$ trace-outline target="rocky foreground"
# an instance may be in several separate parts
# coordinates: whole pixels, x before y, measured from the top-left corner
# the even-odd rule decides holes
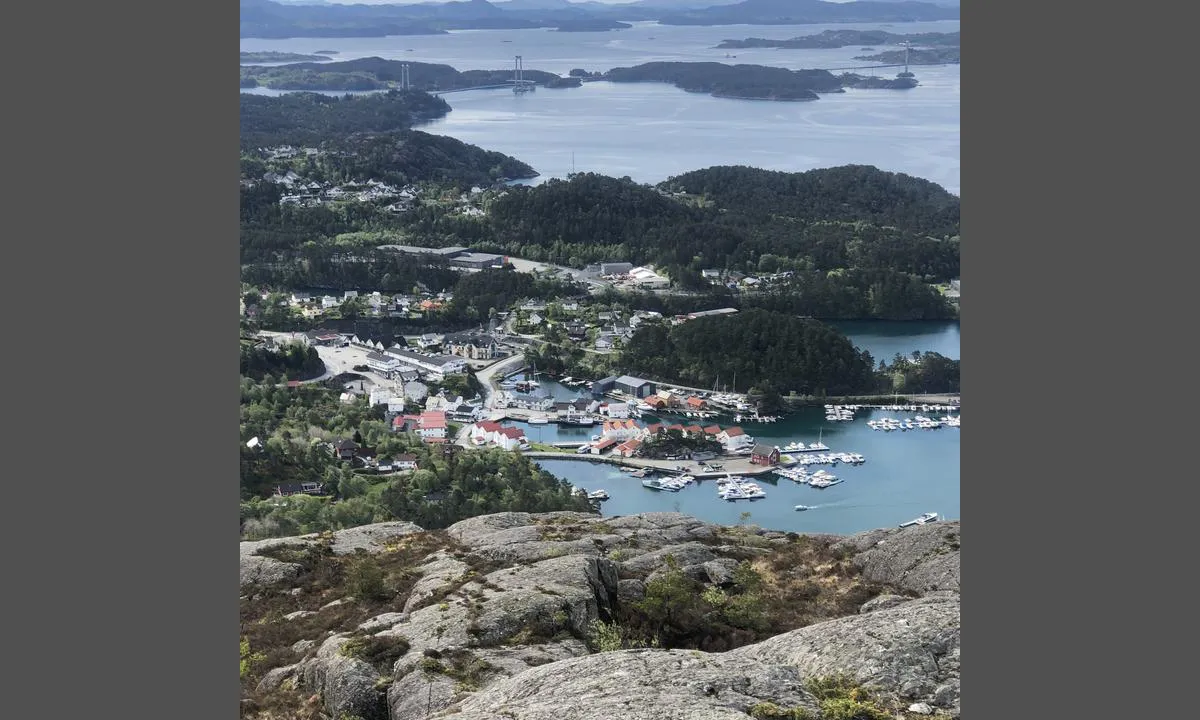
[[[244,718],[525,720],[783,718],[834,720],[931,717],[959,718],[959,523],[938,523],[840,538],[717,526],[674,512],[610,518],[578,513],[505,513],[467,519],[445,530],[426,532],[408,522],[383,523],[327,534],[241,543]]]

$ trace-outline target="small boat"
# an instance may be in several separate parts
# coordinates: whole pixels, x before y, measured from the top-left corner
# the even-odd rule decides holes
[[[917,518],[900,524],[899,527],[903,528],[911,526],[922,525],[937,521],[938,517],[938,513],[930,512],[924,514]]]
[[[531,416],[528,421],[529,424],[534,425],[543,425],[548,424],[549,421],[547,417],[543,415],[536,416]]]
[[[663,482],[663,481],[657,478],[649,478],[642,481],[642,486],[652,490],[678,492],[682,486],[678,486]]]
[[[810,506],[802,505],[796,505],[793,510],[800,511],[805,511],[811,509]]]

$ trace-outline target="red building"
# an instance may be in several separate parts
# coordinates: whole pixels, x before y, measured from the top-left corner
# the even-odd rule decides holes
[[[775,465],[779,463],[780,450],[776,447],[763,444],[757,444],[751,452],[750,463],[758,465]]]

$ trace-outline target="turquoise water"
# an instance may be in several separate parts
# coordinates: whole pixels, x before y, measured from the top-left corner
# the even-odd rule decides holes
[[[541,467],[587,490],[605,489],[612,499],[601,504],[604,515],[624,515],[652,511],[680,511],[712,522],[730,524],[738,522],[742,512],[751,512],[750,522],[772,529],[846,534],[879,527],[893,526],[927,512],[936,512],[947,518],[958,519],[960,510],[959,428],[887,432],[875,431],[866,426],[867,418],[896,415],[882,410],[863,411],[850,423],[826,423],[822,408],[808,408],[782,421],[768,424],[744,423],[740,426],[761,442],[783,446],[795,440],[811,443],[819,438],[834,451],[862,453],[867,460],[860,466],[839,465],[825,468],[846,482],[824,489],[816,489],[768,474],[756,479],[768,493],[765,499],[732,503],[717,498],[715,481],[702,482],[676,493],[650,491],[612,465],[566,460],[541,460]],[[533,426],[527,431],[531,440],[558,433],[587,439],[588,431],[572,432],[549,426]],[[811,511],[795,512],[795,504],[812,505]],[[724,428],[732,422],[719,422]]]
[[[571,460],[542,460],[541,467],[587,490],[605,489],[612,498],[601,505],[601,513],[612,516],[652,511],[682,511],[714,523],[735,524],[743,512],[750,512],[750,522],[770,529],[847,534],[880,527],[890,527],[928,512],[937,512],[945,518],[960,518],[960,430],[956,428],[886,432],[871,430],[866,420],[898,414],[880,410],[860,411],[852,423],[826,423],[823,408],[806,408],[776,423],[740,423],[742,428],[762,442],[783,447],[794,441],[811,443],[819,439],[834,451],[862,453],[866,458],[864,465],[825,467],[845,482],[826,489],[815,489],[769,474],[756,479],[768,493],[765,499],[732,503],[717,498],[715,481],[702,482],[676,493],[650,491],[612,465]],[[931,349],[952,358],[959,358],[958,323],[869,323],[837,323],[855,344],[870,351],[877,359]],[[547,443],[587,441],[597,429],[509,423],[524,428],[530,441]],[[541,386],[561,398],[575,397],[579,392],[548,381]],[[733,418],[719,418],[714,421],[724,427],[734,424]],[[793,510],[797,503],[814,508],[801,512]],[[690,423],[698,421],[667,417],[672,422]],[[656,418],[645,417],[641,424],[655,423]]]

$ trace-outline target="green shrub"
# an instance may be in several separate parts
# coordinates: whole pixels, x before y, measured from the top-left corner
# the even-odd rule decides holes
[[[749,715],[756,720],[815,720],[814,716],[807,708],[799,707],[787,709],[778,706],[770,702],[760,702],[750,708]]]
[[[409,648],[409,643],[404,638],[397,636],[357,636],[344,643],[339,651],[342,655],[359,659],[369,663],[382,671],[390,671],[398,659],[406,654]]]
[[[355,559],[349,563],[346,573],[346,586],[351,595],[362,600],[373,600],[384,599],[387,595],[384,583],[384,572],[375,559],[368,556],[363,556]]]
[[[822,720],[892,720],[892,715],[879,706],[872,694],[860,686],[851,676],[843,674],[811,679],[806,688],[818,699]]]

